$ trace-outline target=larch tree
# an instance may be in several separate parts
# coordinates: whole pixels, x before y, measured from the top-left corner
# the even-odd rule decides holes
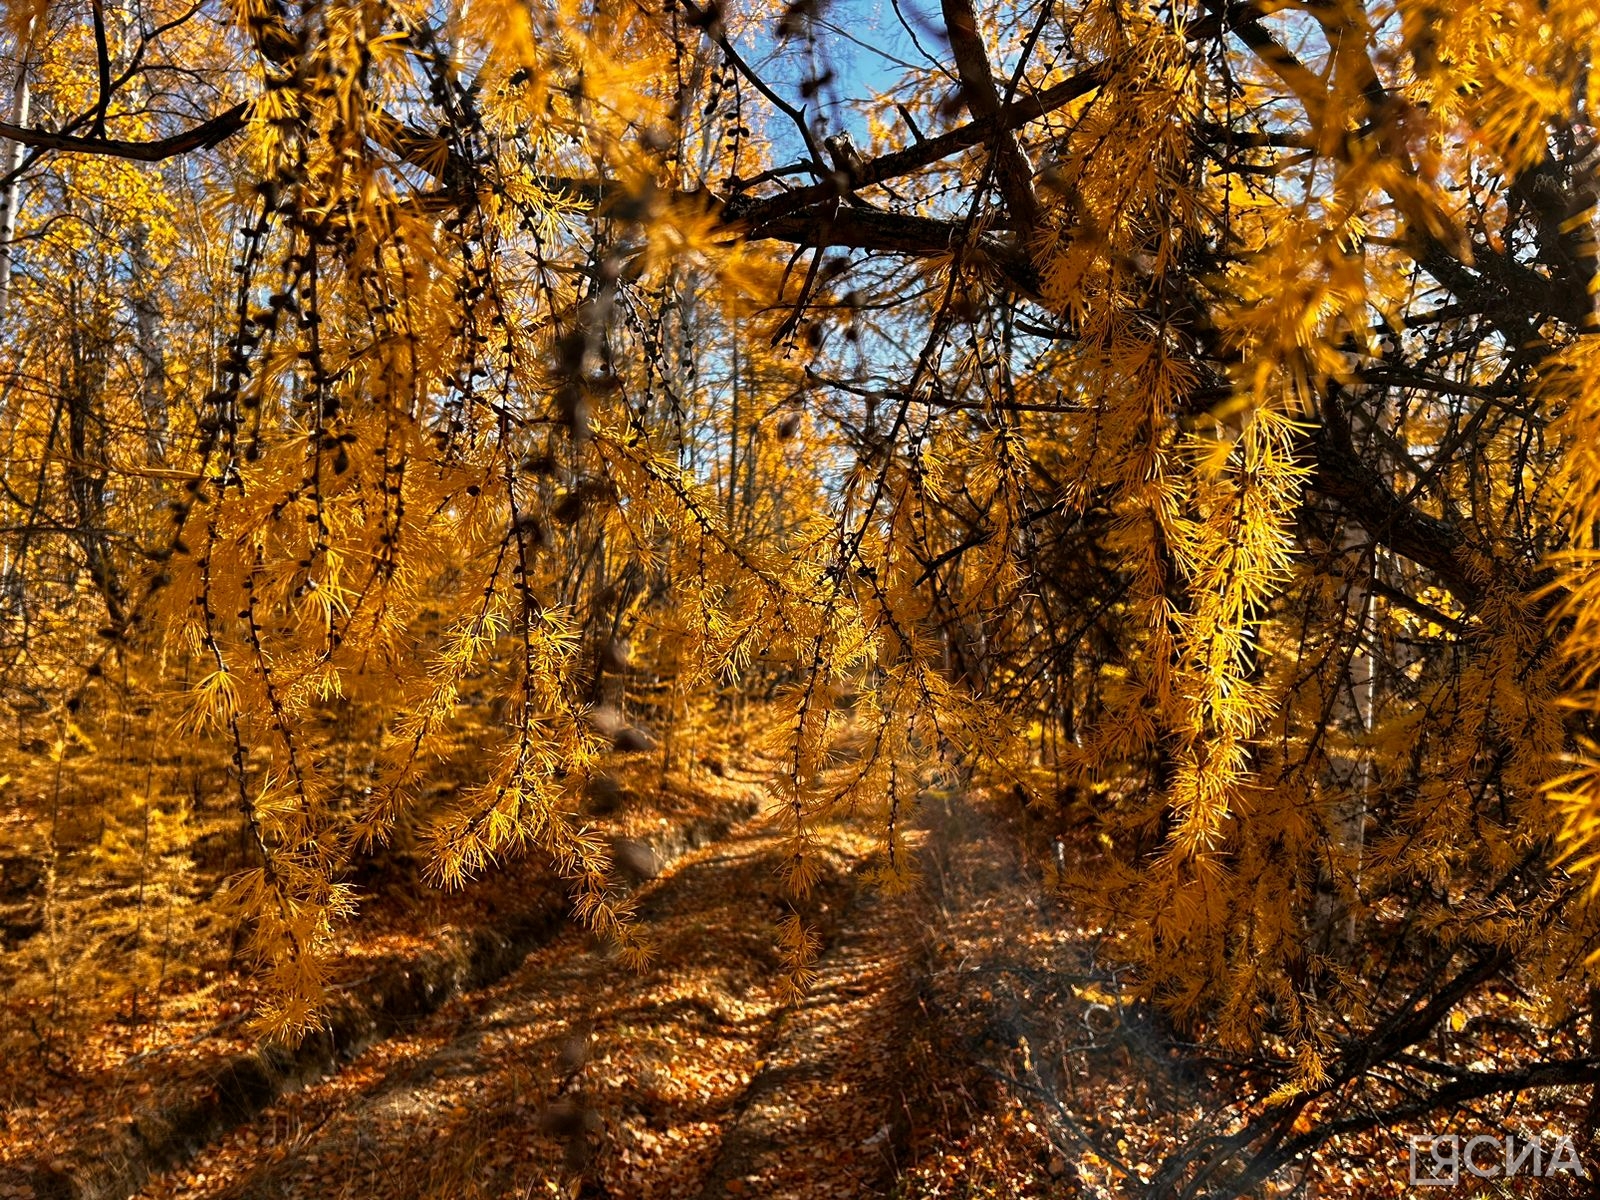
[[[330,933],[354,911],[353,866],[404,828],[426,839],[434,879],[454,885],[512,853],[542,854],[568,883],[578,918],[639,962],[649,951],[581,803],[615,743],[621,648],[668,685],[656,734],[740,692],[777,705],[788,886],[802,897],[814,874],[810,830],[844,802],[878,812],[888,877],[908,871],[901,838],[930,764],[960,765],[1018,794],[1065,848],[1055,882],[1104,922],[1111,952],[1180,1029],[1226,1052],[1269,1103],[1246,1127],[1175,1154],[1158,1186],[1189,1194],[1246,1188],[1327,1139],[1488,1096],[1591,1081],[1599,854],[1600,328],[1596,319],[1600,12],[1590,0],[1271,0],[946,0],[894,36],[911,60],[863,72],[839,56],[856,2],[46,0],[5,5],[7,155],[0,554],[7,820],[48,877],[45,926],[10,956],[44,1004],[78,972],[158,973],[151,923],[241,920],[272,989],[264,1031],[293,1037],[318,1022]],[[223,796],[254,857],[214,902],[188,885],[200,796]],[[1494,1071],[1458,1071],[1430,1040],[1466,1002],[1494,993],[1518,1011]],[[446,806],[425,803],[427,777],[472,721],[488,725],[494,752]],[[803,986],[812,940],[798,916],[781,931],[792,983]],[[839,784],[832,745],[845,728],[866,748]]]

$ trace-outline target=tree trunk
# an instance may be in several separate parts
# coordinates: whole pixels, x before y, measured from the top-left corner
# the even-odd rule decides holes
[[[17,212],[20,205],[20,173],[27,149],[21,142],[12,142],[0,162],[0,167],[7,181],[0,196],[0,326],[3,326],[9,304],[14,262],[14,243]],[[20,45],[12,103],[8,116],[11,125],[26,126],[30,117],[31,95],[28,80],[28,70],[37,18],[30,20]]]

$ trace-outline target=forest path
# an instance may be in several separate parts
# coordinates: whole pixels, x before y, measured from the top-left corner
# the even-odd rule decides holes
[[[335,1076],[288,1095],[175,1172],[152,1181],[140,1195],[155,1200],[195,1197],[276,1198],[542,1196],[573,1186],[594,1197],[857,1197],[886,1188],[905,1098],[897,1083],[926,927],[922,892],[890,898],[861,878],[877,842],[847,822],[818,829],[822,877],[803,909],[825,938],[816,982],[800,1006],[781,1004],[773,926],[786,910],[776,870],[782,837],[759,816],[713,844],[681,858],[641,890],[641,911],[657,948],[656,964],[643,974],[626,971],[577,928],[564,932],[494,987],[452,1001],[410,1031],[377,1044]]]

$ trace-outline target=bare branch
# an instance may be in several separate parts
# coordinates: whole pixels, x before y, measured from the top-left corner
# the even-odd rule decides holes
[[[184,132],[151,141],[129,141],[92,136],[86,137],[23,127],[0,121],[0,136],[33,148],[110,156],[145,162],[155,162],[200,149],[214,147],[244,128],[249,105],[241,103]]]

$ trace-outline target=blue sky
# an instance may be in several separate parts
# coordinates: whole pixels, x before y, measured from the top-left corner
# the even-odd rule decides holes
[[[898,87],[912,69],[929,75],[936,70],[927,56],[944,53],[939,0],[899,0],[899,16],[893,0],[826,0],[813,24],[815,52],[809,51],[804,37],[791,38],[780,44],[771,28],[746,33],[740,52],[791,102],[801,104],[800,84],[814,71],[833,70],[833,78],[815,98],[804,102],[808,116],[822,110],[832,131],[844,126],[859,144],[866,144],[866,119],[858,107],[875,95]],[[778,147],[788,148],[781,116],[768,129]]]

